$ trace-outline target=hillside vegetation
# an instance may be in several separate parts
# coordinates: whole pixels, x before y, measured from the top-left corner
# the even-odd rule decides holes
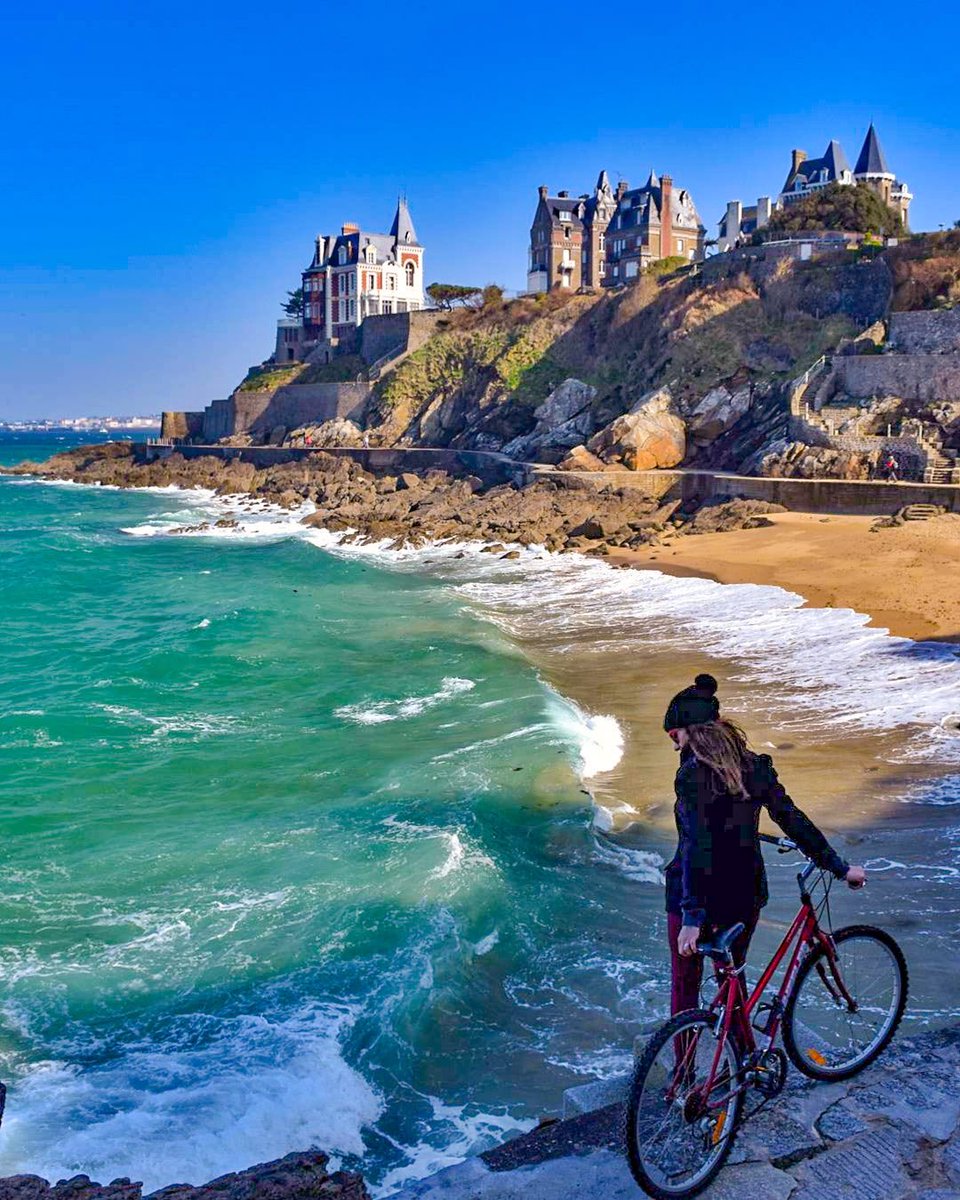
[[[904,233],[902,219],[871,189],[861,183],[852,186],[833,183],[772,213],[769,224],[758,232],[757,240],[761,241],[771,233],[826,231],[841,231],[897,237]]]
[[[747,263],[724,256],[705,264],[698,273],[677,273],[658,279],[652,274],[625,289],[596,296],[546,295],[522,298],[494,309],[453,312],[429,341],[383,380],[374,394],[367,420],[379,441],[496,449],[534,428],[534,410],[565,379],[572,376],[597,389],[591,405],[594,429],[629,411],[647,393],[668,384],[681,413],[718,386],[763,388],[791,378],[839,342],[884,313],[890,298],[890,271],[883,262],[768,262],[761,250]]]
[[[886,254],[892,272],[894,289],[892,307],[896,311],[953,307],[960,303],[960,228],[948,231],[913,237]]]

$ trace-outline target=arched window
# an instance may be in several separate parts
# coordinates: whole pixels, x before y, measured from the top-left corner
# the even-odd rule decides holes
[[[415,267],[412,262],[408,262],[405,267],[405,271],[406,283],[408,287],[414,286],[415,276]]]
[[[341,265],[345,264],[347,261],[348,251],[346,245],[341,245],[339,252],[339,261]]]

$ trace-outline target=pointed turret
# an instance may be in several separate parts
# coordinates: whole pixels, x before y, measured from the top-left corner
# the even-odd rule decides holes
[[[849,172],[850,168],[844,152],[839,142],[835,140],[831,140],[824,154],[822,161],[828,170],[828,180],[832,182],[840,180],[844,171]]]
[[[604,169],[599,174],[596,186],[595,193],[597,196],[607,193],[613,194],[607,171]]]
[[[405,197],[401,195],[398,199],[398,205],[390,233],[395,242],[418,245],[416,234]]]
[[[650,174],[644,188],[650,190],[660,187],[660,182],[653,168],[651,168]]]
[[[856,176],[869,175],[887,175],[891,174],[888,167],[873,123],[871,122],[856,164],[854,173]]]

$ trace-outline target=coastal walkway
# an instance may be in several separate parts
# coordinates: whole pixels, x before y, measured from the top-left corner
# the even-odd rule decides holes
[[[914,504],[932,505],[960,513],[960,485],[913,482],[857,481],[746,476],[727,472],[680,468],[647,470],[563,471],[548,465],[518,461],[493,451],[419,447],[321,448],[168,444],[135,443],[135,451],[145,462],[177,453],[188,459],[206,456],[251,463],[261,468],[303,460],[322,454],[351,459],[376,475],[437,469],[456,474],[473,473],[488,482],[514,482],[521,485],[537,480],[554,480],[570,487],[572,480],[587,488],[618,487],[634,488],[659,500],[703,500],[742,497],[768,501],[798,512],[864,515],[888,515]]]
[[[704,1200],[960,1200],[960,1025],[906,1039],[897,1039],[880,1060],[850,1082],[816,1084],[791,1071],[784,1092],[742,1127],[728,1163],[713,1184],[702,1193]],[[621,1148],[621,1099],[627,1080],[619,1079],[573,1089],[567,1093],[567,1119],[538,1129],[485,1154],[408,1185],[391,1195],[390,1200],[634,1200],[643,1195],[629,1173]]]

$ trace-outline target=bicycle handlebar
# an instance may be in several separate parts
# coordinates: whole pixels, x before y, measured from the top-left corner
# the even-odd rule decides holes
[[[758,836],[760,841],[777,847],[780,853],[787,853],[799,849],[798,844],[786,837],[781,837],[760,833]]]

